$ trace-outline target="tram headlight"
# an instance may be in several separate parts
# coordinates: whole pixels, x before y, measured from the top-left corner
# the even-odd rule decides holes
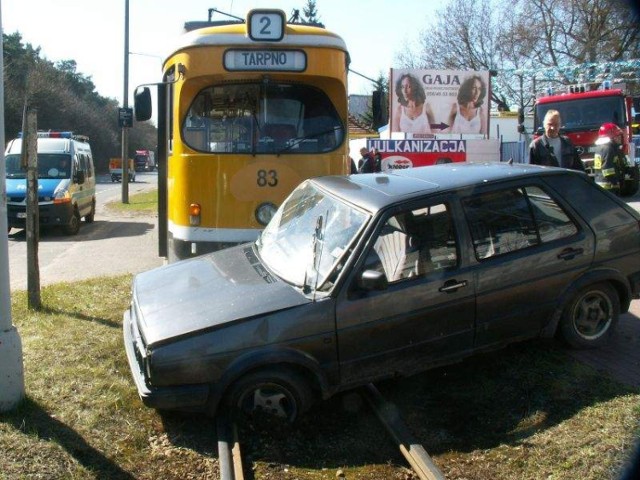
[[[260,204],[256,210],[255,215],[256,219],[261,225],[266,226],[269,222],[275,213],[277,209],[276,205],[272,203],[264,203]]]
[[[200,225],[201,221],[201,208],[200,204],[196,203],[192,203],[189,207],[189,217],[190,225],[192,226],[196,226]]]

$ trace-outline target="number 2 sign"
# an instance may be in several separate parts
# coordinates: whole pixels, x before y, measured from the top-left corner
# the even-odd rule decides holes
[[[282,40],[286,23],[285,13],[281,10],[251,10],[248,14],[247,20],[248,26],[248,33],[250,38],[255,41],[272,41],[274,42]]]

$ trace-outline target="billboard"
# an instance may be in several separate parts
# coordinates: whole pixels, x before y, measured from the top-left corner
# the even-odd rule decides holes
[[[390,79],[390,106],[391,132],[405,133],[407,138],[431,138],[441,134],[451,134],[461,138],[480,138],[488,136],[489,108],[490,100],[489,96],[490,78],[488,71],[428,70],[421,69],[392,69]]]

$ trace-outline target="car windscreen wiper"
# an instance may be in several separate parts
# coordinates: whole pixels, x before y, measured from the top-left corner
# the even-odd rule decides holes
[[[319,265],[322,255],[324,243],[324,216],[320,215],[316,220],[316,224],[312,239],[312,262],[311,266],[313,274],[313,288],[309,281],[308,270],[306,267],[303,285],[303,291],[306,295],[313,290],[315,297],[315,292],[317,288],[319,279]]]

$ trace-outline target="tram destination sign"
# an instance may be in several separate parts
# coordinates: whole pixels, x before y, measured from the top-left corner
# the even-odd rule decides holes
[[[259,50],[246,50],[230,49],[225,52],[224,57],[224,68],[230,71],[289,71],[300,72],[306,70],[306,54],[300,50],[279,50],[275,49]]]

